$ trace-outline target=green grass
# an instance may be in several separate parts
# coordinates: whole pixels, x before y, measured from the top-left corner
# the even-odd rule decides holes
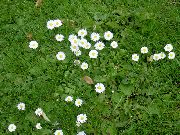
[[[147,134],[179,134],[180,128],[180,98],[179,94],[180,90],[180,81],[179,77],[180,73],[179,39],[180,27],[180,2],[171,0],[114,0],[80,0],[57,0],[51,1],[45,0],[40,8],[35,8],[35,1],[31,0],[21,1],[5,0],[1,0],[0,5],[1,9],[0,26],[1,63],[0,66],[1,73],[0,80],[0,135],[10,134],[7,128],[9,124],[13,123],[17,126],[17,130],[11,134],[30,135],[46,135],[53,134],[56,129],[61,128],[65,135],[72,135],[83,130],[89,135],[96,135]],[[108,47],[101,51],[97,60],[91,60],[87,55],[87,50],[80,58],[81,61],[86,61],[90,64],[88,70],[83,71],[78,67],[73,65],[73,61],[77,58],[69,51],[69,42],[59,43],[54,38],[55,34],[60,33],[66,36],[73,33],[76,34],[79,29],[86,27],[89,33],[93,32],[94,25],[97,32],[102,34],[110,29],[114,34],[114,38],[119,44],[118,50]],[[173,46],[177,57],[173,60],[166,59],[159,61],[150,63],[146,61],[146,55],[140,56],[139,62],[133,62],[130,56],[134,53],[140,53],[140,48],[146,45],[149,49],[149,55],[163,51],[164,46],[170,42]],[[97,94],[94,89],[94,85],[88,85],[81,78],[86,75],[90,76],[95,83],[102,82],[106,87],[105,93],[101,94]],[[62,19],[64,23],[62,27],[51,31],[46,28],[46,21],[57,18]],[[79,109],[73,103],[67,104],[64,100],[67,95],[71,95],[75,98],[79,98],[83,99],[84,103]],[[76,116],[81,113],[86,113],[88,117],[88,121],[79,128],[75,126]],[[33,39],[39,43],[39,47],[35,51],[28,47],[29,41],[26,36],[29,32],[33,34]],[[35,116],[34,112],[38,107],[42,108],[52,122],[47,122],[43,119]],[[67,56],[66,60],[62,62],[58,61],[55,56],[58,51],[64,51]],[[19,102],[24,102],[26,105],[26,111],[19,111],[16,106]],[[35,130],[35,123],[40,122],[43,128],[40,130]]]

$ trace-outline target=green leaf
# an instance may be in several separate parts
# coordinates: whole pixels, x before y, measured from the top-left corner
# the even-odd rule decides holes
[[[156,103],[152,103],[147,107],[149,114],[155,114],[159,115],[160,111]]]
[[[112,21],[110,21],[105,24],[112,28],[116,28],[115,29],[119,28],[119,26],[116,22]]]
[[[83,26],[86,28],[92,28],[94,24],[94,22],[92,20],[88,19],[87,19],[83,21]]]
[[[33,123],[36,123],[38,119],[35,115],[34,113],[28,113],[25,118],[27,120]]]
[[[124,78],[121,82],[123,84],[129,84],[128,78]]]
[[[121,91],[125,94],[123,95],[130,96],[131,95],[134,89],[135,88],[131,85],[127,85],[121,84],[119,86],[120,91]]]
[[[105,93],[101,93],[98,97],[98,101],[101,102],[103,102],[106,96],[105,97]]]
[[[94,78],[94,82],[106,82],[107,79],[106,76],[95,76]]]
[[[122,97],[122,93],[114,92],[116,93],[113,93],[111,98],[114,103],[118,103],[119,101]]]
[[[75,92],[75,90],[68,87],[65,87],[65,93],[70,94],[74,94]]]
[[[99,12],[96,12],[94,16],[94,18],[97,22],[99,20],[103,20],[107,19],[108,15],[109,14],[103,14]]]

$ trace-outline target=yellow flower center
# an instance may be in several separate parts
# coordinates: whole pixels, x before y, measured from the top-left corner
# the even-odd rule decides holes
[[[82,115],[80,119],[83,120],[84,118]]]
[[[61,54],[58,56],[61,58],[63,58],[63,55]]]
[[[79,100],[77,103],[80,104],[81,104]],[[85,67],[85,66],[84,65],[84,67]]]
[[[59,133],[58,131],[57,135],[61,135],[60,131]]]
[[[92,55],[95,56],[95,53],[93,51]]]

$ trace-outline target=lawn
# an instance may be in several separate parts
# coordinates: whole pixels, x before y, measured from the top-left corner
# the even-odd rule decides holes
[[[173,135],[180,134],[180,35],[180,3],[176,0],[73,0],[45,0],[36,8],[36,0],[1,0],[0,5],[1,9],[0,18],[0,45],[1,52],[0,56],[1,60],[0,67],[1,74],[0,79],[0,135],[50,135],[54,134],[56,130],[62,130],[65,135],[75,135],[82,130],[88,135],[103,135],[150,134]],[[78,57],[71,52],[68,38],[70,34],[77,34],[80,29],[86,29],[88,33],[87,40],[93,44],[91,49],[82,49],[82,55]],[[90,40],[90,34],[93,32],[99,33],[103,42],[105,43],[105,48],[99,52],[96,59],[89,58],[89,52],[93,47],[95,43]],[[110,45],[111,42],[104,39],[103,35],[107,30],[113,33],[113,40],[118,42],[118,47],[113,49]],[[47,28],[47,21],[56,19],[60,19],[64,24],[58,28],[51,30]],[[175,55],[174,59],[168,59],[168,52],[163,49],[168,44],[172,44]],[[149,61],[149,56],[162,52],[166,53],[166,58],[158,60]],[[78,127],[76,121],[79,114],[87,114],[87,121]],[[77,59],[88,64],[88,69],[82,70],[80,66],[73,63]],[[102,83],[105,87],[105,91],[101,93],[95,92],[95,84]],[[60,51],[65,53],[66,57],[64,60],[58,60],[55,55]],[[37,108],[41,108],[48,118],[36,115],[35,112]],[[64,40],[61,42],[56,41],[55,37],[56,33],[64,35]],[[31,41],[38,41],[38,48],[33,49],[28,46]],[[15,132],[10,132],[7,127],[11,124],[15,124],[16,128]],[[78,98],[83,100],[82,106],[77,107],[74,102]],[[18,110],[17,105],[21,102],[25,104],[25,110]],[[139,54],[139,61],[133,61],[132,59],[132,54]],[[148,48],[148,53],[142,54],[140,50],[144,46]],[[66,102],[65,99],[68,95],[73,97],[73,102]],[[35,128],[37,123],[41,124],[42,129]],[[91,78],[84,80],[85,75]],[[93,81],[93,84],[88,84],[88,81]]]

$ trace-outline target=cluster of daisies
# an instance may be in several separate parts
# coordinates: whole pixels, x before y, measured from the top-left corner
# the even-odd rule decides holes
[[[172,53],[173,47],[171,44],[167,44],[164,48],[165,51],[168,52],[168,58],[170,59],[174,59],[175,58],[175,54],[173,51]],[[157,60],[164,59],[166,56],[167,55],[163,52],[159,52],[161,53],[154,54],[150,56],[150,61],[154,60],[155,61],[159,61]],[[138,61],[139,59],[139,55],[137,54],[132,54],[132,60],[134,61]],[[141,53],[144,54],[148,53],[148,48],[146,47],[142,47],[141,49]]]
[[[73,34],[69,35],[68,40],[70,43],[70,49],[75,56],[78,57],[82,54],[82,50],[84,49],[89,50],[89,57],[92,59],[96,59],[98,56],[99,52],[105,48],[106,47],[105,43],[102,42],[102,40],[106,39],[106,42],[110,41],[109,43],[112,48],[116,48],[118,47],[118,43],[117,42],[112,40],[113,38],[113,33],[109,31],[105,32],[104,34],[104,38],[101,37],[99,33],[94,32],[90,34],[90,41],[89,41],[84,37],[87,37],[88,33],[86,29],[80,29],[76,35]],[[51,20],[47,22],[47,28],[51,30],[58,27],[62,26],[62,21],[57,19],[55,20]],[[87,121],[87,115],[85,114],[80,114],[77,116],[76,125],[76,126],[80,126]],[[95,86],[95,91],[98,93],[102,93],[105,91],[105,87],[104,84],[100,83],[97,83]],[[84,62],[82,62],[82,64],[79,60],[75,60],[74,63],[76,65],[80,65],[81,69],[83,70],[88,69],[88,63]],[[64,52],[60,51],[56,54],[56,58],[60,61],[61,61],[65,60],[66,56]],[[65,38],[64,35],[60,34],[56,34],[55,36],[55,40],[59,42],[63,42],[64,38]],[[32,41],[29,43],[29,47],[33,49],[35,49],[38,47],[38,43],[36,41]],[[82,106],[83,102],[83,100],[78,98],[78,99],[75,100],[75,106],[79,107]],[[35,114],[38,116],[42,116],[44,112],[43,111],[41,108],[37,108],[39,109],[36,109]],[[66,102],[73,102],[73,97],[71,96],[67,96],[65,99]],[[63,135],[63,131],[61,130],[57,130],[53,133],[56,135]],[[25,104],[23,103],[21,103],[17,106],[21,106],[20,108],[18,107],[19,110],[24,110],[25,108]],[[10,129],[14,129],[15,132],[16,127],[14,124],[10,124]],[[41,129],[42,128],[39,122],[38,124],[37,122],[36,127],[37,129]],[[78,135],[86,135],[84,131],[82,131],[77,134]],[[13,130],[8,130],[11,131]]]
[[[100,40],[101,37],[100,36],[98,33],[93,32],[90,36],[92,43],[88,42],[88,40],[84,38],[88,35],[86,34],[88,34],[86,29],[82,29],[78,31],[78,35],[74,35],[74,34],[69,35],[68,39],[70,43],[70,49],[74,54],[74,55],[78,57],[79,56],[82,54],[81,48],[86,49],[86,50],[90,49],[89,53],[89,57],[93,59],[97,58],[99,53],[98,51],[100,51],[104,49],[105,48],[105,44],[101,41]],[[114,34],[109,31],[108,31],[104,33],[104,39],[108,41],[112,40]],[[59,52],[58,52],[56,56],[58,60],[64,60],[66,57],[65,53],[61,51]],[[60,42],[64,40],[64,36],[61,34],[57,34],[55,37],[56,40]],[[84,62],[82,62],[80,66],[82,70],[88,69],[88,63]],[[110,45],[112,48],[116,48],[118,47],[118,43],[116,41],[112,41],[110,44]],[[80,64],[80,61],[79,62]]]
[[[89,41],[85,38],[88,34],[87,30],[85,29],[80,29],[76,35],[73,34],[69,35],[68,39],[70,43],[70,49],[74,55],[78,57],[79,56],[82,54],[82,49],[80,48],[86,49],[90,49],[89,53],[89,57],[93,59],[97,58],[99,53],[99,51],[103,50],[105,47],[105,45],[101,40],[100,34],[95,32],[91,33],[90,37],[91,41],[92,42],[87,42]],[[47,28],[51,30],[56,27],[58,27],[62,25],[62,22],[59,20],[51,20],[47,22]],[[104,39],[108,41],[112,40],[113,38],[113,33],[112,33],[109,31],[108,31],[104,33]],[[61,51],[56,54],[56,58],[61,61],[64,60],[65,60],[66,56],[64,52]],[[64,39],[65,38],[64,35],[60,34],[56,34],[55,37],[55,38],[58,42],[62,42]],[[88,69],[88,63],[84,62],[82,62],[81,66],[80,66],[83,70]],[[118,47],[118,43],[115,41],[111,41],[110,45],[112,48],[116,48]],[[37,46],[37,43],[36,45],[34,40],[33,42],[29,44],[33,44],[34,45],[30,45],[30,48],[36,49],[34,46]]]
[[[83,102],[81,98],[80,100],[79,98],[75,100],[75,104],[78,108],[79,107],[81,106]],[[71,96],[67,96],[65,99],[66,102],[72,102],[73,101],[73,97]]]
[[[105,44],[102,42],[100,34],[95,32],[91,33],[90,37],[91,41],[89,41],[85,38],[88,34],[86,29],[80,29],[76,35],[73,34],[69,35],[68,39],[70,43],[70,49],[75,56],[79,57],[82,53],[81,48],[88,50],[89,50],[89,56],[91,59],[95,59],[98,57],[99,51],[103,50],[105,48]],[[109,43],[112,48],[116,48],[118,47],[118,43],[116,41],[112,41],[111,40],[113,39],[113,33],[109,31],[108,31],[104,33],[104,39],[111,42]],[[47,22],[47,28],[51,30],[58,27],[62,26],[62,21],[58,19],[54,20],[51,20]],[[64,52],[60,51],[56,54],[56,58],[60,61],[65,60],[66,56]],[[58,42],[62,42],[64,40],[65,36],[61,34],[57,34],[56,33],[55,38]],[[88,63],[86,62],[82,62],[78,61],[80,66],[82,70],[88,69]],[[35,49],[39,46],[38,45],[37,41],[32,41],[29,43],[29,47],[33,49]],[[80,64],[81,62],[81,66]]]
[[[76,125],[77,126],[79,126],[77,127],[81,126],[81,124],[85,123],[87,120],[87,115],[85,114],[80,114],[77,116]],[[95,86],[95,91],[98,93],[103,93],[105,90],[105,86],[101,83],[97,83]],[[41,116],[45,117],[43,115],[45,114],[41,108],[37,108],[35,111],[35,114],[40,117]],[[16,126],[15,124],[11,124],[8,126],[8,130],[11,132],[14,132],[16,130]],[[75,105],[78,107],[82,106],[83,102],[83,100],[78,98],[75,101]],[[25,110],[25,104],[21,102],[17,105],[17,108],[20,110]],[[71,96],[67,96],[65,99],[66,102],[73,102],[73,97]],[[63,131],[61,130],[56,130],[54,133],[54,135],[63,135]],[[43,128],[42,127],[40,123],[38,123],[34,126],[39,130]],[[84,131],[82,131],[77,134],[78,135],[86,135]]]
[[[8,126],[8,130],[11,132],[14,132],[16,129],[16,125],[15,124],[11,124]],[[25,103],[20,102],[17,106],[17,107],[19,110],[23,110],[24,112],[25,108]],[[42,109],[38,108],[37,110],[36,108],[35,114],[40,116],[40,114],[41,116],[43,112]],[[42,129],[41,125],[42,124],[38,123],[35,125],[36,129]]]
[[[81,123],[85,123],[87,119],[87,118],[86,114],[81,114],[77,116],[77,125],[79,124],[80,127]],[[44,113],[42,109],[40,108],[38,108],[35,110],[35,114],[38,116],[42,116]],[[14,132],[16,129],[17,128],[15,124],[10,124],[8,127],[9,132]],[[17,108],[20,110],[25,110],[25,104],[21,102],[17,105]],[[54,133],[54,135],[63,135],[63,131],[61,130],[56,130]],[[38,123],[34,126],[37,127],[35,128],[39,130],[43,128],[42,127],[40,123]],[[78,99],[77,98],[76,103],[78,107],[80,107],[78,106],[82,104],[82,100]],[[84,131],[80,131],[82,132],[78,132],[77,135],[86,135]],[[70,96],[66,98],[66,101],[70,101],[69,102],[73,100],[70,98]]]
[[[94,47],[92,47],[92,44],[92,43],[88,42],[86,38],[85,40],[85,36],[87,36],[87,31],[86,29],[82,29],[78,31],[78,35],[73,35],[75,34],[69,35],[68,39],[70,43],[70,49],[77,57],[81,55],[82,54],[82,50],[81,52],[80,48],[86,49],[92,49],[89,51],[89,57],[93,59],[97,58],[98,56],[99,51],[105,48],[105,44],[101,41],[100,40],[100,35],[97,33],[93,32],[90,37],[92,41],[94,45]],[[109,31],[108,31],[104,33],[104,38],[109,41],[110,40],[113,38],[113,33],[112,33]],[[56,56],[58,60],[64,60],[66,56],[64,52],[60,51],[61,52],[58,52]],[[57,41],[61,41],[60,42],[64,40],[64,36],[61,34],[57,34],[55,37]],[[88,69],[88,63],[86,62],[82,62],[80,66],[82,70]],[[116,48],[118,47],[118,43],[116,41],[112,41],[110,45],[114,48]],[[80,65],[80,60],[79,63]]]
[[[61,26],[62,26],[62,21],[58,19],[54,20],[49,20],[47,23],[47,28],[53,30],[51,29],[57,28]]]
[[[81,126],[81,124],[86,122],[87,120],[87,115],[85,114],[80,114],[77,116],[76,125],[77,126],[79,126],[77,127]],[[105,90],[105,86],[101,83],[97,83],[95,86],[95,91],[99,93],[103,93]],[[78,98],[78,99],[75,100],[75,105],[78,107],[82,106],[83,102],[83,100]],[[73,102],[73,97],[71,96],[67,96],[65,99],[66,102]]]
[[[61,26],[62,26],[62,21],[58,19],[54,20],[49,20],[47,23],[47,28],[53,30],[51,29],[57,28]],[[38,45],[37,41],[32,41],[29,43],[29,47],[33,49],[35,49],[39,46]],[[57,41],[62,41],[64,37],[64,36],[57,34],[55,37]]]
[[[88,50],[90,59],[96,59],[98,56],[101,50],[102,50],[106,47],[105,42],[109,44],[112,48],[116,48],[118,47],[118,43],[117,42],[113,40],[113,33],[109,31],[105,32],[102,37],[101,37],[99,33],[93,32],[89,35],[91,37],[88,37],[88,33],[86,29],[80,29],[77,34],[77,35],[73,34],[69,35],[70,36],[66,37],[61,33],[56,34],[54,37],[57,42],[62,42],[67,38],[69,42],[70,46],[69,47],[72,53],[77,57],[81,56],[83,54],[83,50]],[[62,21],[58,19],[54,20],[49,20],[47,23],[47,28],[50,30],[62,26]],[[87,115],[82,113],[82,114],[77,115],[76,126],[80,126],[87,121]],[[175,54],[173,51],[172,53],[173,47],[171,44],[167,44],[164,48],[165,51],[169,52],[168,57],[169,59],[173,59],[175,58]],[[167,55],[163,52],[160,53],[151,55],[150,59],[157,61],[157,60],[164,59]],[[103,93],[105,90],[105,85],[101,83],[97,83],[95,86],[95,91],[98,93]],[[76,65],[80,65],[81,70],[85,70],[89,67],[87,62],[82,62],[82,64],[79,60],[75,60],[74,63]],[[59,51],[56,55],[57,60],[62,61],[66,59],[66,55],[64,51]],[[38,47],[38,43],[36,41],[32,41],[28,44],[30,48],[35,49]],[[81,107],[83,103],[83,99],[77,98],[74,103],[75,103],[75,106],[80,107]],[[43,116],[44,112],[41,108],[37,108],[39,109],[36,109],[35,114],[38,116]],[[12,132],[16,130],[16,126],[14,124],[10,124],[8,128],[10,132]],[[142,47],[140,51],[141,51],[142,55],[148,53],[148,48],[146,47]],[[17,107],[18,107],[19,110],[25,110],[25,104],[23,103],[19,103]],[[137,54],[132,54],[132,60],[137,61],[139,60],[139,55]],[[65,99],[66,102],[73,102],[73,97],[68,95]],[[63,131],[61,130],[57,130],[53,133],[56,135],[63,135]],[[38,129],[42,129],[41,124],[37,123],[35,127]],[[84,131],[80,131],[77,135],[86,135]],[[89,41],[86,39],[90,39]]]

